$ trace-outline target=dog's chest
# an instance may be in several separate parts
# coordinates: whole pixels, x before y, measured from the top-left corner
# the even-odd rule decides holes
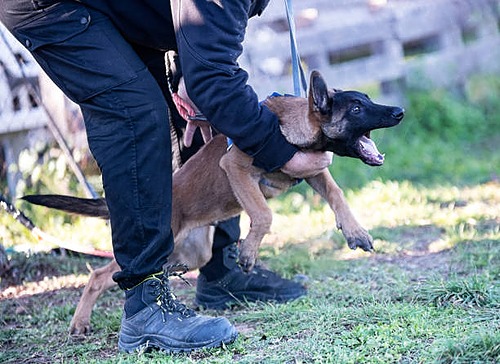
[[[292,178],[283,173],[279,172],[272,173],[267,173],[262,175],[259,180],[259,186],[264,196],[268,199],[276,197],[290,188],[295,185],[301,182],[303,180],[299,179]]]

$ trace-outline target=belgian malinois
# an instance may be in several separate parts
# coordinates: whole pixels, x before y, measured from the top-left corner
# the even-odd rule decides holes
[[[190,231],[205,226],[231,218],[245,210],[252,221],[248,236],[240,242],[239,262],[244,272],[251,271],[256,261],[259,245],[271,227],[272,213],[265,200],[277,196],[296,184],[298,180],[280,171],[269,173],[252,165],[253,159],[233,145],[229,150],[225,136],[218,135],[206,144],[173,175],[173,200],[172,229],[175,237],[176,247],[168,262],[187,263],[192,270],[201,266],[210,258],[211,241],[208,237],[188,238]],[[271,97],[265,100],[265,105],[279,117],[281,131],[288,141],[304,151],[330,151],[338,155],[356,158],[371,166],[383,165],[384,158],[370,138],[370,132],[376,129],[392,127],[400,123],[404,116],[404,110],[399,107],[386,106],[373,103],[368,96],[360,92],[329,89],[319,72],[313,71],[310,78],[310,90],[307,98],[280,96]],[[373,249],[373,241],[370,235],[357,221],[351,212],[341,190],[335,182],[328,170],[324,169],[320,174],[305,177],[305,181],[327,201],[335,214],[337,226],[343,233],[351,249],[360,248],[368,252]],[[83,294],[71,323],[71,333],[79,334],[88,332],[90,325],[90,314],[96,299],[104,290],[114,285],[112,274],[121,268],[113,261],[108,265],[93,272]],[[89,216],[109,217],[105,199],[93,200],[51,195],[24,197],[30,202]]]

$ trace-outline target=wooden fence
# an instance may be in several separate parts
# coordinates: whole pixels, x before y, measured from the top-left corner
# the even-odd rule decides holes
[[[405,86],[420,87],[449,87],[460,86],[474,73],[500,73],[500,0],[294,0],[293,5],[296,21],[298,47],[306,70],[316,69],[322,72],[330,86],[344,89],[368,86],[380,88],[380,99],[399,98]],[[53,113],[63,133],[82,139],[83,131],[81,127],[70,126],[67,115],[75,115],[75,105],[70,103],[49,84],[45,93],[60,100],[53,103],[44,102],[42,107],[30,94],[31,83],[41,72],[26,50],[0,26],[2,40],[0,44],[0,173],[5,175],[6,168],[16,163],[19,151],[26,146],[26,136],[29,131],[44,127],[49,120],[45,109],[64,109]],[[260,20],[251,18],[240,63],[249,71],[249,82],[261,98],[274,91],[291,93],[293,89],[290,71],[290,42],[283,0],[272,0]],[[17,180],[15,169],[10,169],[7,175],[11,192]],[[16,59],[23,59],[21,69]]]
[[[304,64],[308,70],[319,69],[336,88],[350,88],[376,84],[385,96],[400,92],[403,85],[418,87],[449,87],[462,84],[472,73],[500,73],[499,0],[391,0],[384,6],[376,7],[372,5],[375,1],[349,1],[310,0],[293,2],[297,28],[297,43]],[[274,0],[260,19],[251,20],[241,63],[249,70],[251,83],[261,98],[273,90],[291,92],[289,33],[283,1]]]

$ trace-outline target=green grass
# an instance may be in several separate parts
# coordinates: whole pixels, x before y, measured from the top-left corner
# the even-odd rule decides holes
[[[468,103],[440,91],[408,95],[407,116],[401,126],[374,134],[381,151],[387,152],[386,163],[382,168],[371,168],[353,160],[336,158],[332,172],[343,187],[354,214],[373,235],[376,252],[372,254],[348,249],[328,207],[303,184],[271,202],[274,218],[272,232],[264,239],[260,256],[265,264],[287,277],[298,279],[308,286],[308,297],[286,304],[251,304],[221,313],[209,311],[204,313],[212,315],[222,314],[235,324],[240,334],[236,342],[225,347],[188,354],[169,356],[158,352],[127,355],[117,352],[117,338],[124,295],[116,288],[105,293],[98,301],[92,317],[93,332],[87,337],[71,338],[66,334],[70,320],[88,275],[88,266],[99,267],[104,260],[71,255],[62,256],[44,252],[25,254],[9,252],[11,269],[0,282],[0,363],[61,363],[300,363],[498,363],[500,359],[500,187],[496,173],[500,170],[500,154],[496,150],[499,140],[500,80],[480,78],[467,85]],[[38,225],[57,237],[76,243],[80,241],[102,247],[109,247],[109,226],[98,220],[70,217],[20,205]],[[0,235],[6,248],[24,246],[47,251],[49,247],[35,241],[6,214],[0,214]],[[194,288],[173,279],[178,297],[188,304],[194,299]],[[241,228],[246,229],[250,221],[243,215]]]
[[[500,169],[500,155],[497,151],[500,140],[500,102],[500,77],[482,77],[478,76],[467,83],[465,90],[466,98],[459,98],[441,90],[415,91],[408,93],[405,107],[406,116],[398,127],[373,132],[372,136],[377,142],[380,151],[386,153],[386,164],[379,168],[367,168],[355,160],[337,158],[332,168],[334,174],[341,185],[350,188],[358,188],[375,179],[384,180],[407,180],[424,185],[445,183],[457,185],[483,183],[498,177]]]
[[[299,274],[310,290],[307,297],[287,304],[252,304],[224,313],[240,331],[239,339],[228,347],[169,357],[159,353],[125,355],[117,352],[116,346],[123,296],[117,288],[108,292],[99,300],[92,317],[93,333],[86,338],[72,339],[67,336],[67,328],[80,293],[78,289],[85,281],[87,268],[83,257],[34,255],[30,264],[19,255],[12,260],[25,280],[15,297],[5,291],[0,301],[0,325],[1,362],[74,362],[107,363],[130,362],[148,363],[175,362],[224,363],[228,362],[255,363],[315,362],[320,363],[493,363],[500,360],[500,289],[499,261],[500,257],[498,207],[500,203],[500,185],[491,184],[465,188],[443,187],[438,200],[434,188],[415,187],[410,184],[374,184],[348,195],[356,215],[364,216],[358,206],[369,206],[372,216],[362,220],[373,232],[377,253],[352,252],[341,243],[333,225],[324,226],[314,221],[334,221],[327,209],[310,209],[311,227],[304,225],[312,239],[287,239],[287,224],[297,224],[303,213],[290,214],[288,220],[278,218],[274,233],[264,243],[261,256],[266,264],[289,278]],[[174,283],[182,300],[189,303],[194,297],[194,288]],[[453,196],[460,197],[460,207],[451,208],[449,202]],[[399,214],[399,219],[389,224],[385,215]],[[102,260],[94,259],[89,262],[94,266],[104,264]],[[384,215],[374,207],[377,202],[382,206]],[[382,192],[377,197],[372,194],[374,187]],[[443,219],[443,213],[451,215],[449,220]],[[287,243],[275,244],[280,239]],[[38,271],[47,273],[45,278]]]

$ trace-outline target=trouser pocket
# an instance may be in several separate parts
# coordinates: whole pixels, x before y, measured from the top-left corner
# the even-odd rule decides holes
[[[108,18],[99,12],[93,11],[78,3],[62,2],[48,7],[43,10],[35,12],[33,16],[14,26],[11,33],[31,52],[37,61],[49,76],[62,90],[69,98],[78,103],[90,98],[104,91],[131,80],[136,77],[136,70],[144,67],[128,43],[124,40]]]

